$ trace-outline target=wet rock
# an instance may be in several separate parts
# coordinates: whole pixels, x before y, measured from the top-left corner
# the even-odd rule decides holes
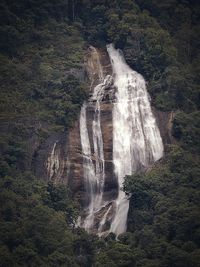
[[[83,157],[80,136],[80,123],[78,117],[70,131],[69,132],[52,134],[43,144],[39,144],[35,140],[35,153],[32,164],[36,174],[44,179],[51,180],[55,182],[61,182],[68,185],[73,192],[75,197],[79,200],[82,206],[86,207],[89,202],[84,183],[83,162]],[[95,227],[94,232],[96,232],[99,226],[100,219],[108,212],[106,222],[102,227],[102,231],[105,232],[110,228],[111,218],[115,208],[113,203],[110,201],[117,198],[118,194],[118,183],[114,173],[113,154],[113,116],[112,118],[113,105],[115,101],[115,95],[116,89],[113,83],[112,75],[112,71],[108,55],[106,51],[101,49],[96,49],[93,47],[89,47],[84,60],[85,71],[81,72],[80,77],[86,73],[90,84],[90,91],[93,92],[95,86],[101,82],[103,82],[103,77],[109,76],[105,83],[102,93],[100,106],[101,112],[101,128],[102,132],[105,166],[105,178],[103,200],[108,203],[105,207],[99,210],[94,223]],[[153,109],[159,128],[164,143],[170,143],[174,141],[171,135],[171,127],[173,116],[173,114],[168,112],[163,112]],[[92,136],[92,122],[94,118],[94,112],[96,105],[96,99],[91,97],[86,111],[87,119],[87,127],[91,148],[93,164],[95,165],[94,146]],[[73,74],[73,69],[70,73]]]

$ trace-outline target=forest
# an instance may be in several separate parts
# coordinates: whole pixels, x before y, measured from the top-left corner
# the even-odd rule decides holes
[[[200,161],[199,157],[200,141],[200,114],[199,110],[200,96],[200,4],[198,0],[71,0],[1,0],[0,7],[0,146],[0,267],[36,266],[91,267],[200,267]],[[112,233],[102,239],[74,226],[81,208],[77,199],[72,197],[72,193],[66,185],[53,183],[35,175],[31,165],[30,149],[27,144],[28,139],[33,132],[42,143],[52,132],[67,132],[78,117],[82,103],[89,97],[88,82],[84,77],[82,70],[84,54],[89,44],[103,49],[107,43],[112,43],[123,51],[127,63],[135,70],[142,74],[148,83],[148,89],[153,107],[158,110],[174,113],[172,133],[175,142],[165,146],[165,156],[147,172],[126,176],[123,189],[130,197],[127,232],[117,237]]]

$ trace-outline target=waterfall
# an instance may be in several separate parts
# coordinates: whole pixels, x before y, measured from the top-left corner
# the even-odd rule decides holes
[[[80,132],[82,149],[83,159],[83,168],[85,184],[85,189],[88,194],[89,200],[88,215],[85,220],[83,225],[82,225],[85,229],[89,231],[94,219],[93,215],[93,211],[95,207],[95,195],[97,195],[96,189],[97,187],[97,182],[95,178],[95,171],[94,166],[92,160],[92,156],[89,138],[87,127],[87,123],[86,112],[87,105],[83,104],[80,115]]]
[[[163,145],[159,130],[152,112],[144,78],[138,73],[132,70],[126,63],[122,53],[111,45],[106,46],[112,67],[113,73],[113,77],[107,75],[104,79],[102,67],[98,66],[100,71],[99,78],[99,84],[93,89],[93,94],[87,103],[82,106],[80,117],[80,132],[83,160],[84,181],[86,194],[88,202],[85,213],[79,220],[78,225],[85,228],[89,232],[94,232],[101,235],[113,232],[118,235],[126,231],[126,224],[129,205],[129,201],[122,189],[124,179],[125,175],[130,175],[138,171],[144,170],[154,162],[163,156]],[[104,201],[103,197],[104,189],[104,185],[106,180],[105,171],[104,146],[101,128],[101,105],[105,91],[112,84],[113,80],[116,90],[112,113],[113,135],[113,161],[115,178],[118,185],[118,195],[113,199]],[[87,107],[93,107],[93,119],[91,128],[92,138],[89,138],[87,119]],[[98,57],[98,65],[101,63]]]
[[[101,129],[101,125],[100,114],[101,114],[100,103],[103,96],[103,92],[106,85],[110,78],[111,77],[107,76],[104,81],[95,87],[94,92],[90,100],[91,101],[96,101],[94,112],[94,116],[92,124],[92,136],[94,151],[94,155],[92,155],[89,137],[87,126],[87,119],[86,112],[87,108],[90,103],[86,103],[82,106],[81,110],[80,121],[80,133],[82,149],[83,159],[83,166],[85,185],[86,192],[89,199],[89,204],[86,211],[86,216],[83,223],[78,223],[83,227],[89,232],[93,229],[95,214],[101,209],[103,190],[104,189],[105,171],[104,158],[103,141]],[[94,158],[95,163],[96,164],[92,163]]]
[[[53,145],[51,152],[47,159],[46,166],[49,179],[51,180],[58,171],[60,167],[60,163],[58,154],[56,150],[57,142],[57,140]]]
[[[127,65],[121,52],[115,49],[111,43],[107,48],[113,71],[114,79],[114,83],[117,89],[115,97],[117,98],[113,108],[113,157],[116,179],[118,180],[119,188],[118,198],[116,200],[116,209],[111,226],[110,231],[115,233],[118,235],[126,231],[126,225],[129,202],[123,191],[121,191],[125,175],[129,175],[146,167],[162,157],[163,153],[163,146],[161,136],[151,109],[145,82],[144,78],[141,75],[134,71]]]
[[[104,152],[103,145],[103,141],[101,129],[101,111],[100,104],[104,95],[104,91],[110,84],[112,80],[112,76],[108,75],[103,79],[103,73],[99,58],[96,58],[99,76],[99,83],[94,89],[93,94],[89,100],[89,102],[84,104],[81,109],[80,118],[80,133],[82,150],[83,158],[83,168],[85,184],[85,188],[89,204],[86,210],[86,216],[83,222],[79,217],[79,221],[78,225],[83,227],[89,232],[91,232],[95,223],[95,216],[101,209],[103,204],[102,199],[104,187],[105,175]],[[87,107],[91,105],[92,107],[95,102],[94,110],[94,114],[92,124],[92,137],[94,153],[92,156],[91,148],[87,126]],[[95,160],[95,164],[93,163]],[[93,52],[94,54],[94,47]]]

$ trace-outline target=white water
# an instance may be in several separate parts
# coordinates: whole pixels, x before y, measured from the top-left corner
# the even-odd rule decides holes
[[[146,167],[155,161],[161,158],[163,154],[163,146],[161,136],[151,109],[145,82],[143,77],[139,74],[131,69],[126,63],[122,54],[111,45],[106,46],[112,66],[114,78],[114,82],[117,89],[116,96],[116,101],[113,110],[113,159],[116,177],[120,188],[122,187],[125,175],[129,175]],[[116,211],[111,225],[110,232],[114,232],[117,235],[126,231],[126,225],[129,202],[124,193],[124,192],[119,189],[119,193],[116,202]]]
[[[52,179],[54,175],[58,172],[60,165],[59,157],[57,152],[56,150],[57,140],[53,145],[52,150],[49,156],[48,156],[46,165],[47,169],[48,176],[50,180]]]
[[[114,84],[116,88],[115,101],[113,109],[113,159],[115,175],[119,186],[118,198],[111,200],[110,205],[103,200],[103,194],[105,179],[105,168],[103,142],[101,127],[101,102],[103,98],[105,88],[111,85],[112,77],[108,76],[103,80],[103,74],[102,67],[99,66],[99,84],[95,88],[89,103],[86,103],[82,106],[80,118],[80,131],[83,159],[83,163],[85,186],[89,204],[85,211],[85,216],[79,220],[78,225],[85,228],[88,232],[92,232],[96,228],[99,235],[104,233],[106,221],[111,221],[110,228],[106,230],[106,233],[113,232],[118,235],[126,231],[126,224],[129,205],[129,201],[121,189],[125,176],[143,170],[154,162],[162,157],[163,153],[163,146],[161,136],[151,109],[145,82],[143,77],[128,66],[125,61],[122,54],[111,45],[107,45],[107,49],[113,69]],[[87,118],[86,114],[87,108],[93,101],[95,103],[94,114],[94,118],[92,124],[92,137],[94,153],[92,155],[87,125]],[[99,64],[100,66],[100,60],[98,59]]]
[[[91,78],[91,82],[90,89],[92,88],[94,81],[94,77],[97,75],[100,82],[103,82],[104,75],[103,74],[103,70],[100,60],[98,52],[95,47],[91,46],[89,48],[91,56],[91,61],[90,59],[88,63],[89,65],[90,71],[91,73],[89,74],[92,74],[90,78]]]
[[[103,141],[101,129],[101,111],[100,104],[104,95],[104,91],[107,86],[111,83],[112,77],[108,75],[103,81],[103,73],[99,58],[97,58],[97,64],[99,71],[99,80],[100,84],[95,87],[93,94],[89,101],[91,103],[86,103],[82,106],[81,110],[80,119],[80,133],[82,150],[83,158],[83,167],[84,173],[85,185],[87,196],[89,200],[89,204],[86,210],[86,216],[83,221],[79,218],[78,225],[83,227],[89,232],[93,230],[95,215],[103,206],[102,199],[104,187],[105,175],[104,151],[103,146]],[[94,115],[92,125],[92,137],[94,152],[94,154],[92,155],[89,137],[87,126],[87,107],[95,101]],[[94,159],[95,165],[93,162]]]
[[[83,159],[83,166],[84,176],[86,191],[88,195],[89,199],[89,203],[87,214],[88,212],[88,215],[85,220],[84,224],[82,225],[85,229],[89,231],[90,227],[92,224],[94,219],[93,215],[93,211],[95,207],[94,205],[96,194],[97,182],[95,178],[95,171],[94,166],[92,161],[92,157],[90,144],[87,127],[86,110],[87,107],[85,103],[81,108],[80,121],[80,132],[82,149]]]

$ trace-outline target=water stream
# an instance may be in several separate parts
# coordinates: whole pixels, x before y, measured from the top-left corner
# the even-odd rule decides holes
[[[104,78],[100,73],[99,84],[94,89],[93,94],[89,101],[82,106],[80,117],[80,131],[83,159],[84,178],[85,188],[89,203],[85,210],[85,214],[79,226],[84,227],[88,232],[92,232],[96,226],[97,232],[100,236],[103,231],[105,225],[109,215],[110,225],[106,232],[113,232],[118,235],[126,231],[126,226],[129,202],[124,192],[121,190],[125,175],[129,175],[146,168],[163,156],[163,145],[159,130],[157,126],[155,118],[152,112],[144,78],[138,73],[132,70],[126,63],[122,53],[111,44],[107,48],[113,72],[113,78],[109,75]],[[113,161],[115,177],[117,181],[119,189],[117,198],[111,200],[112,205],[107,205],[108,203],[103,200],[103,195],[105,179],[105,171],[104,146],[101,129],[101,104],[104,94],[105,87],[111,83],[111,79],[114,79],[114,83],[116,90],[112,113],[113,133]],[[87,108],[91,102],[95,103],[93,120],[92,125],[92,139],[94,152],[92,155],[87,125]],[[101,210],[104,211],[101,218]]]
[[[144,78],[138,73],[132,70],[126,63],[120,50],[116,50],[112,44],[106,46],[112,66],[115,85],[117,89],[116,94],[116,101],[113,108],[113,159],[115,171],[119,186],[119,192],[116,202],[116,211],[114,215],[110,230],[118,235],[126,231],[126,225],[129,202],[123,191],[120,188],[122,187],[125,175],[129,175],[145,168],[162,157],[163,153],[163,145],[159,130],[157,126],[156,121],[152,112]]]

